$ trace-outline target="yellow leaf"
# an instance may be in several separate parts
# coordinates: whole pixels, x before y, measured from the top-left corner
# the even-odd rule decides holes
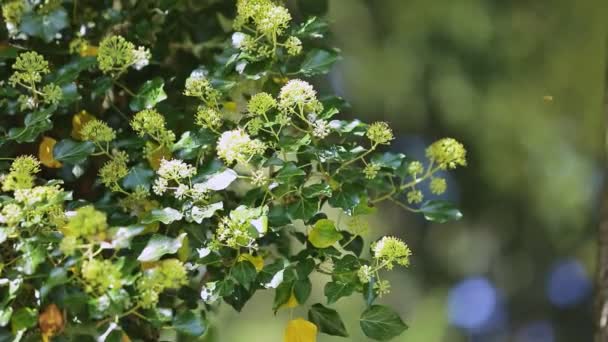
[[[83,57],[92,57],[97,56],[98,51],[98,47],[86,44],[80,50],[80,55]]]
[[[72,117],[72,128],[71,135],[73,139],[79,140],[83,140],[81,133],[82,127],[88,122],[96,118],[84,110],[77,113]]]
[[[273,82],[280,85],[282,84],[286,84],[289,80],[289,78],[285,77],[273,77]]]
[[[179,248],[177,253],[178,255],[179,260],[183,262],[187,261],[190,255],[191,251],[189,244],[188,236],[187,235],[183,238],[182,242],[182,246]],[[180,234],[185,232],[184,231],[180,231]]]
[[[233,101],[226,101],[228,102],[224,102],[223,107],[225,110],[233,112],[237,111],[237,103]]]
[[[279,307],[280,309],[285,308],[294,308],[298,306],[299,304],[293,292],[292,293],[288,301]]]
[[[172,155],[170,150],[165,147],[160,147],[152,142],[147,142],[146,151],[146,157],[149,163],[153,170],[158,170],[162,159],[168,160],[171,159]]]
[[[38,155],[40,162],[45,166],[51,168],[58,168],[62,167],[62,163],[54,159],[53,152],[54,147],[57,142],[55,139],[44,136],[39,146]]]
[[[65,325],[63,314],[55,304],[50,304],[41,312],[38,319],[39,326],[44,339],[46,337],[47,340],[58,332],[62,331]]]
[[[254,266],[257,272],[259,272],[263,269],[264,265],[264,260],[262,256],[254,256],[250,254],[246,253],[240,255],[238,261],[241,261],[246,260],[252,263]]]
[[[140,266],[143,271],[154,268],[157,266],[158,266],[159,262],[157,261],[153,261],[151,262],[140,262]]]
[[[316,342],[317,329],[316,325],[308,321],[301,318],[297,318],[288,322],[284,337],[284,342]]]

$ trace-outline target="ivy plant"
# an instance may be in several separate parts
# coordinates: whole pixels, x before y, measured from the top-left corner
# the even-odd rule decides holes
[[[332,306],[344,297],[358,295],[361,299],[360,328],[372,340],[389,340],[408,328],[394,308],[378,304],[376,300],[391,291],[385,272],[410,265],[411,251],[403,240],[389,235],[370,242],[368,219],[385,201],[439,223],[462,217],[452,204],[432,198],[446,191],[446,180],[437,174],[467,164],[464,146],[452,138],[441,139],[427,147],[425,160],[415,160],[389,150],[395,135],[387,122],[366,123],[341,115],[349,108],[342,98],[315,90],[311,77],[326,75],[340,58],[339,50],[327,46],[328,24],[321,18],[327,6],[325,1],[285,3],[268,0],[181,0],[97,1],[55,0],[41,1],[11,0],[2,2],[5,40],[0,43],[0,145],[1,162],[0,231],[0,334],[3,339],[56,341],[135,341],[213,339],[209,318],[222,301],[239,312],[258,291],[273,291],[275,300],[267,309],[277,311],[305,307],[309,314],[286,322],[285,341],[315,341],[318,333],[349,337],[342,318]],[[311,303],[312,277],[324,279],[324,303]]]

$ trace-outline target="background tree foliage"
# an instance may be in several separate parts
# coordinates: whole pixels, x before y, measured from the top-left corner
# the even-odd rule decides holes
[[[285,341],[315,341],[317,333],[348,338],[350,333],[338,312],[329,305],[358,293],[360,305],[358,323],[363,334],[373,340],[390,340],[408,328],[395,309],[375,302],[392,288],[385,274],[397,266],[409,266],[411,251],[404,241],[391,235],[368,241],[368,221],[380,203],[388,202],[438,224],[460,219],[462,215],[449,201],[437,198],[447,191],[446,172],[466,164],[466,150],[456,139],[444,138],[428,145],[424,157],[414,158],[386,150],[395,136],[387,122],[365,123],[356,119],[342,120],[337,116],[349,107],[342,98],[316,91],[304,78],[324,76],[340,58],[339,51],[327,45],[328,25],[322,17],[329,7],[325,1],[290,3],[290,9],[270,0],[206,1],[36,1],[12,0],[1,3],[6,41],[0,50],[2,127],[3,195],[0,199],[0,241],[2,249],[0,327],[3,338],[18,340],[163,340],[224,339],[221,329],[210,333],[210,322],[221,301],[239,312],[258,291],[272,290],[274,298],[268,312],[305,307],[307,316],[289,320],[283,334]],[[325,303],[312,303],[313,275],[329,276],[323,287]]]

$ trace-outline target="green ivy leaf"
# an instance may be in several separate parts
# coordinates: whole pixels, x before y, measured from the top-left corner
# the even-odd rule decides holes
[[[167,236],[156,234],[151,237],[146,246],[138,257],[137,260],[141,262],[150,262],[159,260],[163,255],[170,254],[175,254],[182,247],[182,243],[187,234],[183,233],[176,238],[172,238]]]
[[[179,159],[188,160],[195,159],[201,151],[207,148],[216,141],[216,137],[214,133],[207,129],[201,129],[197,131],[187,131],[183,133],[178,141],[174,144],[172,149],[176,154]]]
[[[301,219],[303,220],[307,220],[311,217],[316,213],[318,209],[318,202],[313,200],[304,198],[300,198],[299,200],[289,205],[287,209],[289,217],[293,220]]]
[[[334,63],[340,59],[340,57],[337,51],[324,50],[318,49],[314,49],[309,52],[305,57],[300,67],[299,72],[308,77],[323,74],[327,74],[331,69]]]
[[[71,164],[77,164],[81,163],[87,159],[95,150],[95,146],[93,142],[87,141],[80,142],[69,139],[63,139],[57,143],[54,147],[53,152],[54,159]]]
[[[402,164],[405,158],[405,154],[399,153],[385,152],[387,153],[378,154],[374,155],[371,159],[372,162],[381,166],[387,168],[395,170],[399,168]]]
[[[425,219],[432,222],[443,223],[451,221],[455,221],[462,218],[462,214],[451,202],[440,200],[431,200],[422,204],[419,210],[424,214]]]
[[[181,220],[183,218],[183,214],[179,211],[169,207],[161,209],[155,209],[150,212],[142,218],[141,222],[144,224],[149,224],[155,222],[161,222],[164,224],[170,224],[173,222]]]
[[[360,321],[360,325],[366,336],[375,340],[384,341],[389,340],[401,334],[407,327],[398,314],[388,307],[380,305],[372,305],[361,314]]]
[[[124,189],[134,190],[139,187],[142,187],[149,190],[151,186],[152,180],[155,174],[153,170],[143,164],[138,164],[130,169],[129,172],[122,182]]]
[[[310,39],[322,39],[326,34],[329,28],[328,23],[324,20],[317,17],[311,17],[296,30],[294,34],[295,35],[301,38]]]
[[[52,82],[60,86],[70,84],[76,81],[81,72],[86,70],[96,65],[97,61],[95,57],[75,57],[72,61],[58,69],[55,73],[53,73],[48,82]]]
[[[189,310],[178,314],[173,320],[172,327],[179,332],[189,336],[193,336],[197,337],[203,335],[207,329],[207,326],[204,320],[199,313],[191,310]]]
[[[348,337],[348,333],[341,318],[337,311],[326,307],[321,304],[317,303],[317,304],[312,305],[308,313],[309,320],[318,326],[320,331],[321,332],[329,335],[336,336]]]
[[[47,108],[43,109],[27,114],[24,121],[25,127],[14,127],[9,130],[7,139],[14,140],[19,143],[32,142],[43,132],[50,130],[53,126],[53,125],[50,119],[52,114],[56,109],[55,105]]]
[[[0,309],[0,327],[2,327],[6,326],[9,322],[11,318],[13,311],[12,307],[9,306],[2,309]]]
[[[224,209],[223,202],[219,202],[214,203],[201,207],[197,206],[193,206],[190,212],[190,216],[191,220],[197,223],[201,223],[205,218],[210,218],[214,215],[216,211]]]
[[[356,286],[352,283],[336,282],[328,282],[324,288],[324,293],[327,298],[327,303],[330,304],[335,303],[339,298],[350,296],[353,292]]]
[[[130,102],[129,106],[132,111],[140,111],[140,110],[153,108],[156,104],[168,98],[164,90],[164,80],[159,77],[155,77],[154,79],[146,81],[139,89],[136,94]]]
[[[26,307],[22,307],[13,313],[11,321],[11,328],[14,333],[16,333],[21,330],[30,328],[34,327],[37,323],[38,314],[36,309]]]
[[[283,281],[282,283],[278,285],[275,292],[275,296],[273,306],[273,310],[276,311],[284,304],[288,302],[292,294],[293,286],[294,283],[292,282]]]
[[[309,278],[303,278],[305,279],[300,279],[295,281],[293,289],[293,292],[298,303],[301,304],[305,303],[310,296],[312,289],[312,284]]]
[[[360,202],[359,190],[358,191],[351,187],[344,187],[339,191],[333,194],[333,195],[328,201],[330,205],[336,208],[340,208],[347,212],[351,212]]]
[[[324,183],[320,183],[318,184],[314,184],[309,186],[302,189],[302,195],[306,198],[313,198],[323,196],[327,197],[331,197],[332,195],[332,190],[330,186],[328,184]]]
[[[342,236],[337,230],[332,220],[326,219],[322,219],[317,221],[308,235],[308,239],[312,245],[318,248],[326,248],[332,246],[342,238]]]
[[[276,175],[276,180],[280,183],[285,183],[289,182],[292,178],[306,175],[306,172],[299,168],[298,168],[296,164],[292,162],[286,164],[280,169]]]
[[[45,299],[48,294],[55,286],[64,284],[68,281],[67,272],[66,268],[60,267],[56,267],[58,268],[53,268],[50,272],[48,277],[46,281],[45,281],[40,289],[40,295],[42,299]]]
[[[256,278],[257,274],[255,267],[251,262],[247,261],[241,261],[236,264],[232,269],[231,273],[233,278],[241,285],[248,289],[251,284]]]
[[[224,190],[238,178],[238,174],[234,170],[230,169],[226,169],[218,173],[212,174],[204,183],[204,187],[211,190],[216,191]]]
[[[69,23],[69,19],[66,11],[64,8],[60,7],[48,13],[40,14],[35,11],[28,12],[22,16],[19,30],[29,35],[40,38],[48,43],[55,39],[57,34],[63,29],[67,27]]]

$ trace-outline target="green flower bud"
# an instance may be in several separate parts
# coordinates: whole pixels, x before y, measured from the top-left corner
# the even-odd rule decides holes
[[[367,129],[366,135],[373,143],[378,144],[387,144],[395,138],[391,129],[386,122],[375,122],[369,126],[368,131]]]

